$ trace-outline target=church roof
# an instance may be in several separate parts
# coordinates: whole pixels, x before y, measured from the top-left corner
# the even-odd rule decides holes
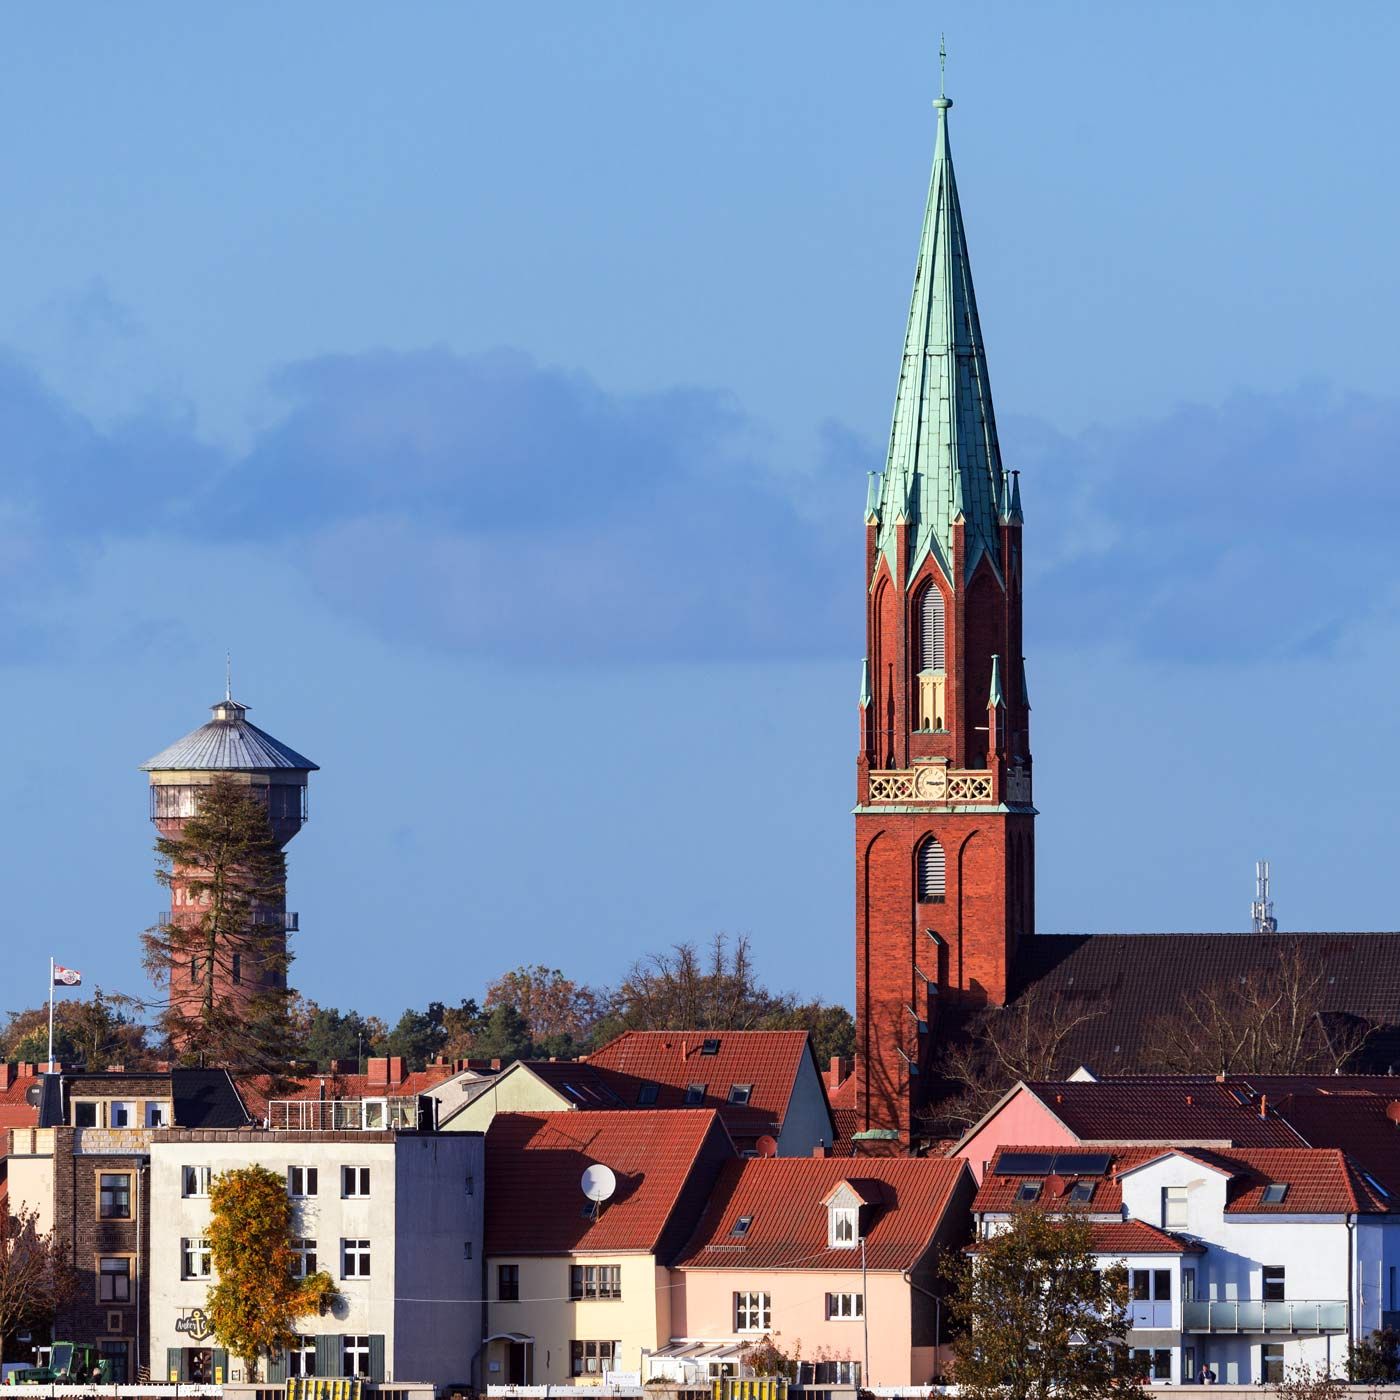
[[[933,103],[938,112],[935,156],[921,237],[886,464],[879,497],[879,547],[894,563],[895,523],[907,518],[910,528],[910,577],[930,552],[955,588],[964,581],[951,578],[952,524],[961,513],[966,523],[966,567],[968,576],[985,550],[996,560],[999,522],[1008,505],[983,343],[948,138],[948,99],[942,96]],[[1019,519],[1019,493],[1013,505]]]
[[[1017,952],[1015,971],[1019,993],[1033,987],[1075,1011],[1092,1013],[1065,1038],[1061,1070],[1067,1073],[1083,1063],[1099,1076],[1133,1072],[1141,1067],[1141,1054],[1159,1017],[1206,989],[1238,985],[1276,973],[1281,953],[1301,944],[1309,965],[1321,973],[1316,1009],[1326,1029],[1362,1023],[1381,1029],[1363,1044],[1353,1068],[1382,1072],[1396,1067],[1397,1038],[1384,1030],[1400,1026],[1400,932],[1298,932],[1267,935],[1252,933],[1037,935],[1024,941]]]
[[[179,770],[242,771],[293,770],[318,771],[318,765],[246,720],[247,707],[227,697],[211,706],[214,718],[161,751],[141,766],[143,771]]]

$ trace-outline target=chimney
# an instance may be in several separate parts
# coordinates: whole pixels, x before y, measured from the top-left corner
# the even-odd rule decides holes
[[[501,1058],[492,1058],[489,1064],[489,1068],[494,1071],[499,1071],[502,1067],[502,1062]]]
[[[13,1081],[13,1075],[11,1067],[9,1063],[4,1061],[0,1061],[0,1091],[7,1090]]]
[[[1267,1094],[1261,1093],[1259,1099],[1259,1116],[1261,1120],[1267,1118]]]
[[[37,1071],[34,1062],[22,1062],[18,1063],[18,1078],[24,1078],[33,1077]]]
[[[406,1078],[406,1074],[403,1057],[399,1056],[389,1057],[388,1064],[388,1083],[395,1086],[402,1084]]]
[[[1185,1097],[1186,1106],[1193,1106],[1193,1097],[1191,1094],[1187,1094]]]
[[[822,1140],[813,1148],[812,1155],[815,1158],[827,1158],[831,1156],[831,1151],[828,1145]]]
[[[828,1091],[835,1090],[853,1071],[853,1062],[849,1057],[833,1056],[830,1060],[827,1081]]]
[[[367,1087],[387,1087],[389,1080],[389,1060],[385,1057],[370,1057],[367,1061]]]
[[[120,1074],[125,1072],[125,1068],[124,1064],[119,1063],[117,1064],[112,1064],[107,1067],[107,1073]]]

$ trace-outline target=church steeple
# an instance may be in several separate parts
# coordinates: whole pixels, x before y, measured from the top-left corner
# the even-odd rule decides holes
[[[998,528],[1005,506],[1005,489],[984,349],[949,143],[948,116],[951,100],[941,95],[933,104],[938,113],[935,153],[920,243],[881,496],[879,548],[895,566],[898,518],[908,517],[909,553],[906,578],[911,580],[931,552],[942,574],[957,588],[970,576],[985,552],[995,561],[1000,553]],[[966,521],[964,579],[952,579],[952,526],[960,512]]]

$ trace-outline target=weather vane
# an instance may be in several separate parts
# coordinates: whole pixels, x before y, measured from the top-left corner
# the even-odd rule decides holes
[[[941,32],[939,53],[940,65],[940,98],[946,97],[945,87],[946,65],[946,47],[945,36]]]

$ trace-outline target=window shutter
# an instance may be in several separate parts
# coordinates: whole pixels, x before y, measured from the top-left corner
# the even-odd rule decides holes
[[[229,1381],[228,1360],[228,1354],[227,1350],[215,1347],[212,1351],[213,1381],[218,1384],[224,1384]]]
[[[316,1359],[316,1376],[329,1378],[340,1377],[342,1373],[342,1345],[340,1336],[336,1334],[322,1334],[315,1337]]]
[[[943,899],[946,891],[946,867],[944,850],[935,837],[928,837],[918,850],[918,893],[920,902],[930,902]]]
[[[178,1383],[182,1378],[182,1370],[183,1348],[167,1348],[167,1378],[169,1382]]]
[[[280,1385],[284,1383],[287,1377],[287,1357],[285,1352],[279,1351],[269,1356],[266,1363],[266,1378],[268,1382]]]
[[[943,670],[945,665],[944,638],[944,603],[942,595],[936,584],[930,583],[921,595],[920,612],[920,670]]]
[[[369,1380],[374,1383],[383,1383],[385,1374],[385,1337],[381,1334],[370,1334],[369,1339]]]

